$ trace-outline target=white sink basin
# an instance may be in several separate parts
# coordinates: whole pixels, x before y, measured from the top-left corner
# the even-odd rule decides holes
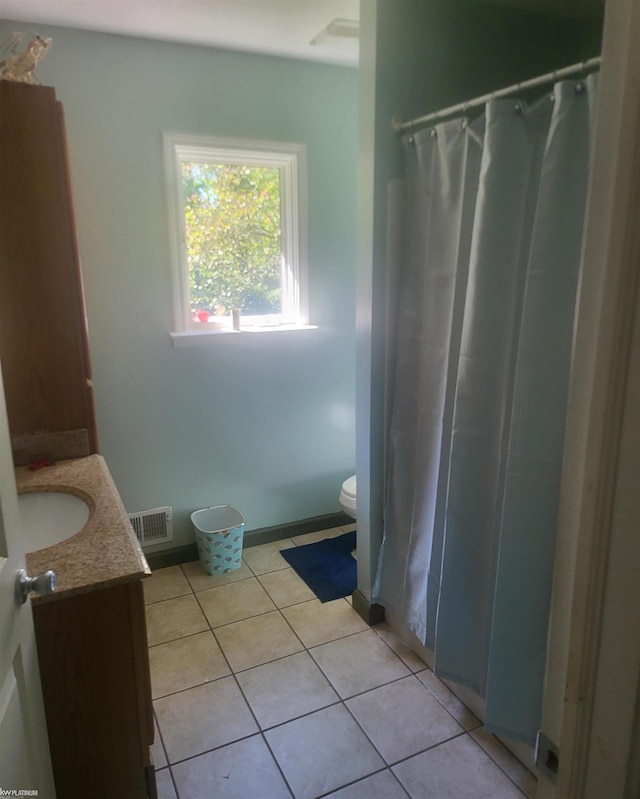
[[[31,492],[17,495],[26,552],[33,552],[57,544],[74,535],[81,530],[89,519],[90,509],[86,502],[76,495],[64,492]]]

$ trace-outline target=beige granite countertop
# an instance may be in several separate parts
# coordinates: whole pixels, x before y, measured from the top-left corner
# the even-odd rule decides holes
[[[41,491],[65,491],[83,498],[90,506],[89,520],[79,532],[59,544],[29,553],[26,557],[28,573],[33,576],[51,568],[56,574],[56,592],[48,597],[32,596],[32,600],[40,602],[57,600],[69,596],[143,578],[151,573],[143,553],[134,533],[120,497],[103,457],[98,454],[59,462],[32,472],[26,467],[15,468],[16,483],[19,493]]]

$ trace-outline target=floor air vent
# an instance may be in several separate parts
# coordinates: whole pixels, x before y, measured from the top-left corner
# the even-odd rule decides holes
[[[166,542],[173,540],[172,517],[172,508],[168,506],[129,514],[129,518],[135,533],[141,545],[148,545]]]

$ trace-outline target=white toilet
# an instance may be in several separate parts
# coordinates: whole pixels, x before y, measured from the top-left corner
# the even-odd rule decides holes
[[[353,475],[345,480],[342,484],[339,499],[340,504],[345,514],[346,514],[355,520],[357,517],[356,513],[357,505],[357,494],[356,475]]]

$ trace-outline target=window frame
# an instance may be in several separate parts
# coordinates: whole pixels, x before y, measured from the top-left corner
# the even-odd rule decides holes
[[[280,169],[280,183],[282,247],[284,261],[282,285],[282,312],[278,314],[244,317],[244,327],[252,332],[308,327],[307,216],[307,177],[306,144],[254,140],[215,136],[165,133],[163,139],[172,268],[174,337],[182,335],[201,335],[238,332],[232,328],[231,319],[222,329],[208,328],[203,330],[191,320],[189,278],[186,251],[186,232],[182,164],[188,162],[245,164]]]

